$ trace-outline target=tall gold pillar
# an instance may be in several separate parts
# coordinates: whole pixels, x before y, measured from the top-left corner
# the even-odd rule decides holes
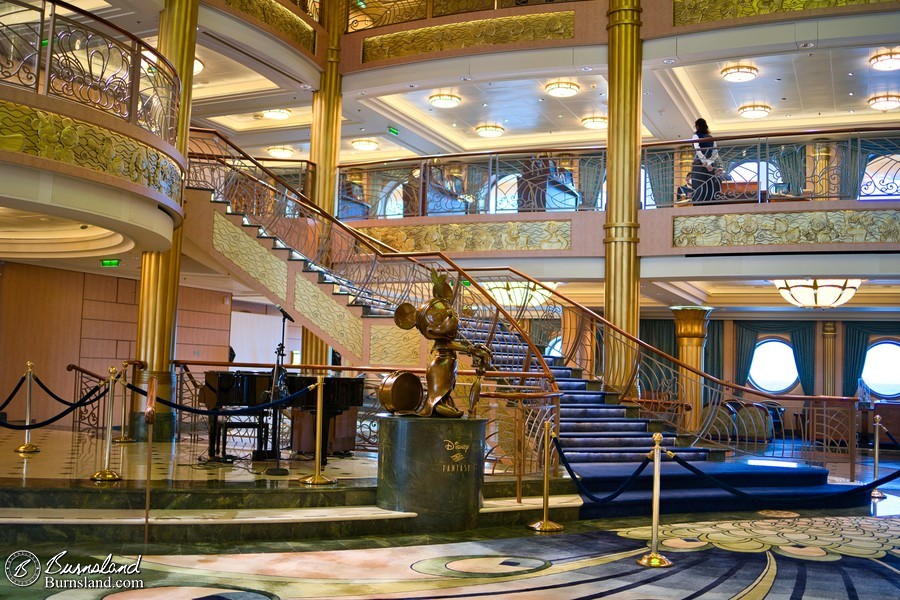
[[[640,37],[640,0],[611,0],[609,11],[609,122],[607,188],[608,192],[604,241],[606,245],[604,310],[606,319],[626,332],[638,335],[640,266],[637,254],[640,162],[642,43]],[[620,335],[608,331],[604,338],[604,378],[609,385],[620,387],[627,381],[636,352],[630,344],[623,343]]]
[[[675,330],[678,349],[678,359],[699,371],[704,371],[704,352],[707,334],[708,317],[713,308],[702,306],[677,306],[671,308],[675,318]],[[683,367],[679,367],[678,382],[679,394],[678,401],[685,409],[682,413],[684,419],[682,425],[688,432],[698,432],[701,426],[703,395],[702,379],[693,372]]]
[[[327,30],[328,45],[325,69],[320,78],[319,88],[313,95],[310,154],[310,161],[316,165],[316,174],[313,186],[313,201],[330,214],[335,213],[336,176],[341,140],[342,97],[341,92],[342,78],[339,71],[341,37],[346,25],[349,3],[344,1],[321,2],[321,24]]]
[[[139,297],[136,349],[136,358],[145,362],[147,366],[136,384],[145,389],[150,376],[156,375],[158,382],[157,396],[171,401],[177,395],[176,376],[169,363],[174,357],[176,316],[182,241],[182,228],[173,231],[172,245],[167,252],[143,252]],[[176,67],[181,83],[180,109],[178,115],[176,148],[182,155],[187,156],[190,122],[191,96],[199,0],[167,0],[160,16],[158,51]],[[154,433],[154,440],[167,441],[175,438],[175,415],[165,406],[158,404]],[[142,396],[132,397],[130,421],[132,436],[138,439],[146,439]]]
[[[822,334],[823,340],[823,395],[830,396],[835,395],[836,388],[835,384],[836,364],[836,323],[833,321],[825,321],[823,324],[823,330]]]
[[[822,201],[835,199],[840,197],[840,169],[836,168],[836,143],[828,141],[817,141],[807,145],[807,181],[814,200]]]
[[[301,328],[301,362],[304,364],[310,364],[325,365],[330,364],[329,355],[329,346],[320,338],[305,327]]]

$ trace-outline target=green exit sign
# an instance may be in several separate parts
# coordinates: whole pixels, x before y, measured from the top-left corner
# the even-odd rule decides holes
[[[392,126],[389,126],[388,128],[388,132],[393,135],[399,135],[399,129],[396,128]]]
[[[116,268],[120,266],[120,259],[101,259],[101,267],[112,268]]]

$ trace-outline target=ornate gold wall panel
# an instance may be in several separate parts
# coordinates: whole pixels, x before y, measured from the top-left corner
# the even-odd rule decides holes
[[[215,249],[228,258],[267,289],[280,298],[285,299],[287,295],[287,289],[288,267],[286,263],[264,248],[253,238],[245,233],[242,229],[220,213],[215,212],[213,219],[213,245]]]
[[[455,223],[412,226],[380,227],[363,228],[364,232],[402,252],[419,251],[443,251],[447,252],[470,251],[523,250],[567,250],[571,248],[571,221],[515,221],[462,224]]]
[[[362,356],[362,320],[350,312],[345,306],[340,304],[300,273],[295,275],[295,284],[293,305],[295,309],[311,322],[343,345],[357,356]]]
[[[417,329],[403,330],[393,325],[389,326],[372,325],[370,333],[369,363],[375,365],[417,366],[421,363],[420,352],[420,335]]]
[[[789,213],[747,214],[736,214],[712,216],[678,217],[674,219],[673,245],[680,248],[794,244],[874,243],[900,243],[900,210],[841,210]]]
[[[371,37],[364,40],[362,62],[369,63],[387,59],[449,50],[551,40],[566,40],[574,38],[575,11],[565,11],[546,14],[528,15],[471,21],[418,29]]]
[[[151,189],[180,204],[182,185],[182,170],[171,157],[141,142],[110,130],[54,113],[6,101],[0,101],[0,149],[54,160],[116,177]]]
[[[887,2],[892,0],[783,0],[779,1],[765,0],[674,0],[674,26],[714,22],[723,20],[781,13],[788,13],[812,9],[873,4]]]
[[[233,9],[267,25],[312,54],[315,54],[315,32],[313,28],[297,15],[275,0],[224,0],[226,5]]]

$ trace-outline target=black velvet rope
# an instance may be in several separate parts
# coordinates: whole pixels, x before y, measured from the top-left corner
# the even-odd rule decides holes
[[[248,415],[263,411],[272,408],[279,408],[308,393],[317,384],[312,384],[296,392],[278,400],[269,402],[246,408],[226,410],[214,410],[201,409],[178,404],[164,399],[157,396],[155,401],[165,406],[193,414],[212,416],[221,416]],[[127,383],[126,388],[146,397],[147,391]]]
[[[807,503],[814,498],[827,501],[833,501],[865,493],[883,484],[894,480],[900,477],[900,470],[870,483],[833,494],[821,494],[814,496],[777,498],[751,494],[729,485],[715,478],[674,454],[670,454],[672,460],[696,475],[724,490],[734,495],[742,497],[758,503],[771,503],[781,505],[801,505]]]
[[[40,379],[37,375],[33,375],[33,379],[39,386],[42,389],[53,399],[58,402],[67,406],[74,406],[78,402],[70,402],[58,396],[49,389],[45,385]]]
[[[20,389],[26,379],[24,374],[17,383],[15,387],[7,399],[0,406],[0,411],[4,410],[14,398]]]
[[[552,437],[554,445],[563,464],[570,477],[576,484],[581,495],[598,504],[608,503],[617,497],[633,484],[650,462],[649,458],[645,457],[642,462],[632,474],[624,481],[620,487],[607,496],[600,498],[596,496],[585,488],[584,484],[571,467],[557,437]]]
[[[20,425],[12,424],[4,422],[0,422],[0,427],[15,430],[31,430],[40,428],[51,424],[61,419],[79,408],[86,406],[95,402],[101,398],[106,394],[108,388],[103,386],[102,391],[93,398],[89,396],[99,391],[96,387],[90,391],[83,398],[67,407],[60,413],[43,421],[30,424]]]

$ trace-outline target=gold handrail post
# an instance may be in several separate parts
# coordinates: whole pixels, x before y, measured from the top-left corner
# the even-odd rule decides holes
[[[550,446],[552,433],[550,420],[545,420],[544,425],[543,482],[543,518],[539,521],[530,524],[527,526],[535,531],[549,533],[562,531],[564,526],[550,520],[549,515],[550,461]]]
[[[658,534],[659,520],[661,464],[661,448],[662,434],[658,432],[653,434],[654,446],[651,455],[654,463],[652,501],[652,520],[651,551],[637,560],[638,564],[645,567],[662,568],[672,566],[672,562],[658,552],[659,538]]]
[[[126,389],[123,389],[122,394],[121,426],[120,435],[112,440],[115,443],[132,443],[136,441],[128,435],[128,405]],[[127,361],[123,363],[122,372],[127,379],[127,367],[129,363]],[[114,401],[114,393],[113,396],[109,401]]]
[[[881,422],[882,420],[880,415],[876,415],[874,418],[874,424],[873,428],[875,437],[874,444],[874,459],[873,480],[878,481],[879,462],[880,444],[879,440],[880,434],[879,429],[886,429]],[[876,501],[886,498],[886,495],[876,487],[876,488],[871,491],[871,498]]]
[[[114,405],[115,385],[118,373],[116,367],[109,367],[109,378],[107,382],[108,394],[106,409],[106,437],[103,468],[92,475],[90,479],[96,482],[107,482],[118,481],[122,479],[120,475],[109,467],[110,461],[112,438],[112,425]]]
[[[315,455],[315,471],[313,475],[300,479],[299,481],[308,485],[336,484],[337,480],[321,474],[322,437],[323,433],[324,391],[324,376],[319,374],[315,385],[317,393],[316,408]]]
[[[31,423],[32,391],[33,373],[34,363],[31,361],[27,361],[26,366],[26,387],[25,428],[25,442],[14,450],[21,454],[31,454],[40,452],[40,448],[31,442],[31,431],[29,427]]]

